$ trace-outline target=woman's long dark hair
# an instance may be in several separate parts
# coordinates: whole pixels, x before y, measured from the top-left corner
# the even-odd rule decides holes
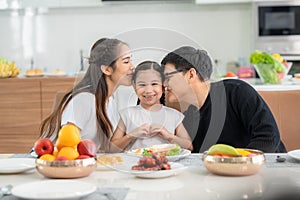
[[[92,46],[89,61],[89,66],[87,71],[82,80],[70,91],[64,95],[62,99],[58,105],[54,110],[42,123],[40,129],[40,137],[50,137],[56,134],[54,139],[57,139],[57,132],[61,127],[61,120],[62,114],[67,105],[73,97],[79,93],[84,92],[88,92],[94,94],[96,99],[95,102],[98,131],[98,135],[101,143],[101,149],[107,150],[108,146],[108,142],[112,131],[112,125],[107,115],[106,106],[106,102],[108,98],[108,89],[106,81],[101,69],[101,65],[109,66],[115,69],[115,63],[119,56],[119,47],[122,45],[128,45],[120,40],[114,39],[103,38],[99,40]]]

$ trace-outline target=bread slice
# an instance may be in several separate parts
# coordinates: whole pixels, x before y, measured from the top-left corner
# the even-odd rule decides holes
[[[169,152],[171,150],[176,148],[178,146],[175,144],[160,144],[158,145],[154,145],[150,148],[148,149],[150,150],[154,153]]]

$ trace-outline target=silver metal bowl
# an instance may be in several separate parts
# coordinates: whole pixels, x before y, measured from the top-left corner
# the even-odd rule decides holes
[[[95,158],[88,158],[86,159],[71,160],[61,161],[47,161],[39,159],[36,159],[35,164],[36,162],[36,168],[38,172],[47,177],[52,178],[76,178],[83,177],[87,176],[95,170],[97,166],[97,162]]]
[[[251,175],[257,173],[265,163],[265,157],[262,151],[249,149],[244,149],[256,155],[248,157],[233,157],[225,158],[217,156],[208,155],[205,151],[202,158],[204,165],[207,169],[209,171],[215,174],[221,175],[234,176],[242,176]]]

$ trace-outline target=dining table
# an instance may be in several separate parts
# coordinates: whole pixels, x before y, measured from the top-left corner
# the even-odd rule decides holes
[[[208,171],[204,165],[201,153],[194,153],[173,162],[181,164],[184,168],[167,177],[142,178],[130,173],[125,172],[112,168],[98,168],[87,177],[77,178],[75,179],[92,184],[97,187],[97,191],[80,199],[136,200],[159,200],[204,199],[215,200],[220,199],[224,200],[251,199],[265,199],[269,200],[278,199],[300,199],[300,161],[291,157],[284,153],[265,153],[265,162],[262,168],[256,174],[245,176],[223,176],[214,174]],[[49,180],[58,181],[61,179],[51,179],[41,175],[36,168],[20,173],[4,173],[0,174],[0,188],[9,184],[15,187],[22,184],[27,184],[38,181],[42,182]],[[0,159],[6,158],[28,158],[37,159],[28,154],[0,154]],[[19,198],[13,195],[7,195],[0,199],[7,200],[18,200]],[[117,155],[123,156],[123,153]]]

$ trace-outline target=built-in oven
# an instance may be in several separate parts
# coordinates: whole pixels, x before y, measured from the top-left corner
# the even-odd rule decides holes
[[[253,6],[254,28],[255,41],[254,42],[255,49],[258,49],[270,53],[280,53],[285,59],[294,63],[289,74],[299,73],[300,71],[299,67],[300,61],[300,0],[254,0]]]

